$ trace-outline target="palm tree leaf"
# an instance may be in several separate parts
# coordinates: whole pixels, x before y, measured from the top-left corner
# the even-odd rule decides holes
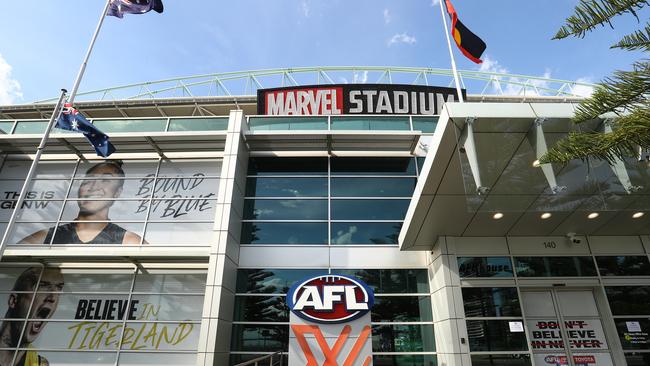
[[[552,39],[561,39],[570,36],[584,37],[587,32],[601,25],[608,24],[611,26],[611,19],[616,16],[625,13],[630,13],[638,18],[636,11],[641,9],[645,6],[650,4],[648,0],[582,0],[576,7],[573,15],[566,19],[566,22]]]
[[[647,23],[644,29],[639,30],[631,34],[624,36],[623,39],[616,44],[610,48],[619,48],[628,50],[632,51],[637,50],[650,51],[650,23]]]

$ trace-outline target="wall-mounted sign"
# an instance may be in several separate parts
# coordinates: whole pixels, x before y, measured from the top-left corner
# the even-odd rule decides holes
[[[360,280],[350,277],[339,275],[323,275],[304,280],[297,283],[289,290],[287,297],[287,304],[293,313],[305,320],[318,323],[329,324],[348,322],[361,317],[370,311],[374,302],[373,290]]]
[[[440,113],[444,103],[458,101],[456,90],[452,88],[415,85],[383,84],[340,84],[336,85],[301,86],[296,87],[265,89],[258,89],[258,115],[327,115],[382,114],[426,115],[436,115]],[[462,90],[463,95],[467,94]]]

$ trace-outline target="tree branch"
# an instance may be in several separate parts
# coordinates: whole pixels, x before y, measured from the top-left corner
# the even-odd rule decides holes
[[[638,18],[636,11],[641,9],[645,6],[650,4],[648,0],[581,0],[579,5],[576,6],[574,15],[566,19],[566,22],[552,39],[561,39],[569,36],[584,37],[587,32],[601,25],[608,24],[611,26],[611,19],[616,16],[625,13],[630,13]]]

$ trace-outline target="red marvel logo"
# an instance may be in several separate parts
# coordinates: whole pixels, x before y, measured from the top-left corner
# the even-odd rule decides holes
[[[338,275],[324,275],[307,279],[299,282],[291,288],[287,296],[287,303],[290,309],[297,315],[306,320],[321,323],[338,323],[350,321],[358,318],[370,311],[374,301],[372,290],[361,281],[350,277]]]

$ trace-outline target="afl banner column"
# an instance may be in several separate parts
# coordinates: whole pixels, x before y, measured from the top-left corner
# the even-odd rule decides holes
[[[289,366],[365,366],[372,365],[372,348],[370,311],[374,302],[374,292],[364,283],[356,278],[339,275],[322,275],[305,279],[296,283],[287,293],[287,303],[290,310]]]

